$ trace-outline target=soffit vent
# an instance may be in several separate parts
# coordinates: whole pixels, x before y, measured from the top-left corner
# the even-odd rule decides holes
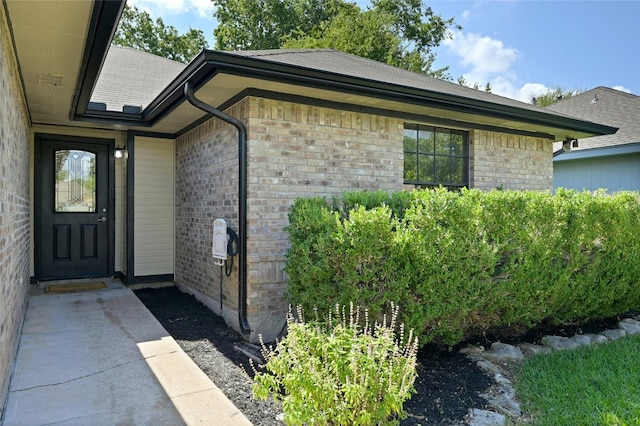
[[[41,85],[45,85],[62,86],[64,77],[63,75],[57,75],[45,73],[39,73],[38,76],[38,84]]]

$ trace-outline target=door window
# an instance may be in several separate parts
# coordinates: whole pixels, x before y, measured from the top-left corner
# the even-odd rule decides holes
[[[90,152],[78,150],[55,150],[55,212],[96,212],[96,155]]]

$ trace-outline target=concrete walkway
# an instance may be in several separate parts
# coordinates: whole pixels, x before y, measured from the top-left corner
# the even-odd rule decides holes
[[[30,299],[23,328],[2,426],[54,425],[252,425],[245,417],[180,348],[174,340],[131,291],[118,282],[112,282],[107,289],[63,294],[33,294]]]

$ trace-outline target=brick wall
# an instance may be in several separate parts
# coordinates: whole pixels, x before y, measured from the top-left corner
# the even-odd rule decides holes
[[[551,190],[553,181],[553,166],[552,162],[553,150],[552,142],[545,139],[486,131],[475,130],[470,133],[471,170],[471,187],[489,191],[498,187],[514,190]]]
[[[286,286],[286,277],[283,271],[285,253],[288,246],[287,234],[283,229],[287,224],[289,208],[296,198],[317,195],[339,195],[345,191],[366,190],[401,190],[403,165],[402,140],[403,122],[397,119],[253,97],[248,97],[226,111],[242,120],[248,127],[248,182],[247,223],[248,227],[247,268],[248,318],[253,331],[250,339],[255,340],[260,333],[268,340],[281,332],[287,307],[283,297]],[[176,283],[183,289],[193,293],[220,315],[220,270],[214,266],[210,255],[213,219],[223,217],[237,230],[237,134],[234,128],[214,118],[180,137],[176,144]],[[237,328],[237,262],[230,277],[223,277],[223,315],[227,323]]]
[[[248,225],[250,232],[248,247],[248,313],[252,329],[269,337],[275,336],[282,328],[287,306],[283,296],[287,283],[283,270],[288,241],[287,233],[283,229],[288,223],[288,211],[295,199],[300,197],[341,195],[345,191],[370,190],[398,191],[402,189],[403,175],[403,120],[362,113],[358,113],[269,99],[250,97],[249,102],[249,155]]]
[[[29,246],[29,128],[19,81],[4,14],[4,8],[0,7],[0,419],[6,397],[28,296],[30,251]]]
[[[175,226],[176,249],[175,254],[175,282],[180,288],[193,294],[218,314],[224,316],[227,323],[237,329],[238,287],[237,258],[230,278],[222,274],[223,307],[220,306],[221,268],[213,265],[211,254],[213,221],[217,218],[224,218],[234,230],[238,231],[238,138],[236,129],[218,119],[212,119],[176,139]],[[241,101],[226,112],[246,123],[246,101]]]
[[[269,341],[281,331],[287,309],[283,296],[287,286],[284,265],[289,238],[283,228],[287,226],[289,208],[297,197],[341,195],[345,191],[368,190],[398,191],[403,189],[403,135],[404,121],[400,119],[250,96],[226,111],[244,122],[248,129],[248,172],[247,311],[254,341],[260,333]],[[214,266],[211,256],[212,224],[216,217],[223,217],[237,230],[237,134],[234,128],[215,118],[178,138],[176,146],[176,281],[181,288],[195,294],[215,312],[223,315],[230,326],[238,328],[237,309],[237,263],[231,276],[222,278],[223,308],[220,308],[220,269]],[[492,189],[501,185],[506,189],[551,189],[551,143],[545,140],[481,131],[471,131],[471,180],[473,188]]]

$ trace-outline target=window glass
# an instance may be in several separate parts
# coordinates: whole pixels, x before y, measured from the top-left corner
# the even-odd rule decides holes
[[[451,133],[451,155],[458,156],[462,156],[466,155],[466,152],[464,142],[464,135],[457,133]]]
[[[439,185],[455,187],[468,186],[468,133],[463,131],[412,124],[405,125],[403,144],[404,150],[404,179],[405,183],[428,186],[435,186]]]
[[[55,186],[54,190],[55,198],[55,212],[96,212],[95,202],[96,198],[95,181],[95,173],[96,155],[90,152],[75,150],[57,150],[55,153]]]
[[[430,130],[420,129],[418,132],[418,152],[423,153],[433,153],[434,145],[434,132]]]
[[[419,158],[418,176],[417,181],[433,181],[434,177],[434,156],[430,155],[420,155]]]
[[[404,157],[404,176],[405,180],[412,181],[417,181],[418,177],[417,172],[418,174],[417,154],[410,153],[406,153]]]
[[[451,158],[452,174],[451,183],[462,184],[466,183],[466,162],[464,158]]]
[[[436,156],[436,173],[435,182],[446,184],[451,183],[450,162],[450,157],[446,156]]]
[[[451,155],[450,144],[450,136],[449,131],[445,133],[442,129],[438,129],[435,140],[435,153],[441,155]]]
[[[403,138],[404,148],[405,152],[415,152],[416,150],[416,146],[417,130],[413,129],[405,129],[404,132],[404,140]]]

